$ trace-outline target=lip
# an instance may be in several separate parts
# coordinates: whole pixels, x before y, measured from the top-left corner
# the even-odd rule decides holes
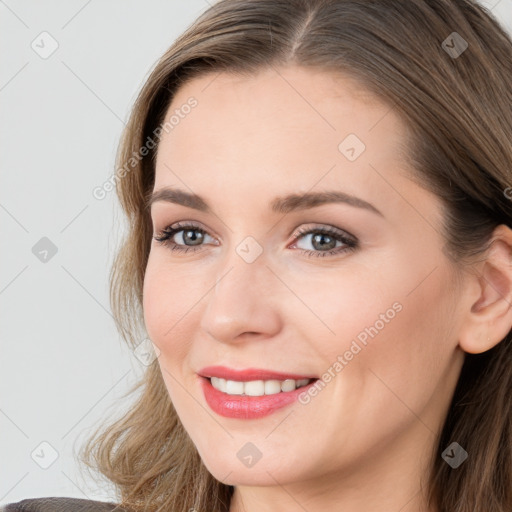
[[[276,372],[264,369],[251,368],[240,370],[233,369],[223,366],[208,366],[197,372],[201,377],[216,377],[223,378],[227,380],[231,380],[245,382],[257,380],[281,380],[292,379],[296,380],[305,379],[316,379],[319,377],[312,375],[305,375],[288,373]]]
[[[318,379],[314,380],[307,385],[288,392],[280,392],[275,394],[259,396],[237,395],[230,395],[214,388],[211,383],[208,377],[199,376],[200,384],[206,401],[210,408],[216,413],[227,418],[244,419],[255,419],[264,417],[297,401],[300,394],[307,391],[311,386],[315,385]]]

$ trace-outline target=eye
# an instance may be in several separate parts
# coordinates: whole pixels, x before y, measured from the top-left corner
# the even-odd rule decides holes
[[[315,250],[300,249],[300,252],[310,257],[322,257],[336,255],[349,251],[352,251],[358,248],[358,242],[356,238],[339,229],[328,226],[329,227],[315,227],[307,229],[301,228],[294,234],[294,238],[300,240],[311,236],[311,244]],[[154,239],[161,244],[169,247],[172,251],[176,251],[184,253],[200,251],[202,243],[205,241],[205,236],[211,236],[199,226],[191,223],[187,224],[178,223],[164,228]],[[177,241],[172,240],[178,234]],[[295,242],[292,247],[296,246],[299,243]],[[343,247],[335,247],[341,243]]]
[[[190,251],[194,252],[198,250],[202,241],[207,233],[203,229],[196,225],[192,224],[184,224],[178,223],[173,226],[169,226],[163,229],[157,236],[153,237],[156,241],[168,247],[172,250],[186,253]],[[171,239],[180,232],[178,239],[185,243],[190,243],[190,246],[175,242]]]
[[[310,236],[310,242],[313,248],[320,248],[320,250],[307,250],[301,249],[301,252],[310,257],[318,257],[333,256],[352,251],[358,248],[358,242],[356,238],[348,234],[343,231],[333,227],[329,226],[325,227],[302,228],[298,230],[294,236],[298,239],[305,239]],[[336,247],[337,243],[341,243],[343,247]],[[297,245],[297,242],[292,245]]]

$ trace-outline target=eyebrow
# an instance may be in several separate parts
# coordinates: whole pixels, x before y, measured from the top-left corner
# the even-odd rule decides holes
[[[312,192],[301,194],[292,194],[276,198],[270,203],[270,207],[273,212],[283,214],[298,210],[303,210],[330,203],[344,203],[354,207],[368,210],[382,217],[385,217],[374,205],[358,197],[339,191],[326,191],[322,192]],[[183,190],[165,187],[151,193],[146,200],[146,208],[149,209],[155,203],[161,201],[176,204],[195,209],[202,212],[209,213],[213,211],[204,198],[196,194],[187,192]]]

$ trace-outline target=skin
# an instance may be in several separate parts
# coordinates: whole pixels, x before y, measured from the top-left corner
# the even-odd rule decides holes
[[[196,252],[179,253],[153,239],[144,281],[144,316],[148,334],[160,351],[158,362],[168,391],[178,415],[212,476],[235,487],[230,512],[315,510],[437,512],[423,502],[430,455],[448,409],[466,352],[483,352],[501,341],[511,327],[510,229],[501,226],[496,232],[496,242],[486,259],[456,282],[454,267],[443,252],[441,200],[412,181],[402,148],[406,147],[407,128],[392,110],[347,77],[291,66],[244,77],[223,73],[194,79],[180,88],[170,105],[166,119],[193,95],[199,104],[168,133],[163,133],[157,155],[154,191],[169,186],[200,194],[213,207],[213,215],[162,201],[152,204],[151,215],[155,235],[176,222],[196,222],[207,234]],[[223,365],[238,369],[250,367],[321,376],[366,328],[373,325],[396,302],[403,307],[362,349],[308,404],[295,403],[263,418],[248,420],[221,417],[210,409],[200,388],[197,372],[206,365]],[[384,216],[346,204],[328,204],[284,215],[271,212],[269,202],[280,195],[333,189],[353,194],[373,204]],[[331,226],[358,238],[357,250],[324,257],[309,257],[299,249],[322,253],[322,246],[313,243],[312,235],[294,236],[300,227],[315,229]],[[337,147],[350,132],[357,135],[367,148],[355,161],[349,161]],[[248,235],[260,244],[263,253],[250,265],[235,250]],[[236,454],[248,441],[257,446],[263,457],[250,468],[242,464]],[[180,246],[187,244],[182,230],[172,238]]]

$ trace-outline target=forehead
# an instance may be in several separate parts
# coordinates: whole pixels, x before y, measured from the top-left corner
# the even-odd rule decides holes
[[[372,197],[393,194],[383,179],[383,174],[399,180],[399,170],[405,172],[406,127],[390,107],[368,92],[353,80],[342,75],[291,67],[266,70],[251,76],[245,76],[223,73],[205,75],[192,80],[179,89],[167,111],[164,122],[174,116],[173,128],[161,136],[156,162],[155,190],[161,186],[185,185],[205,197],[225,194],[226,187],[236,187],[241,202],[254,200],[259,193],[276,195],[297,191],[338,188],[350,193]],[[183,108],[192,98],[197,102],[194,108]]]

